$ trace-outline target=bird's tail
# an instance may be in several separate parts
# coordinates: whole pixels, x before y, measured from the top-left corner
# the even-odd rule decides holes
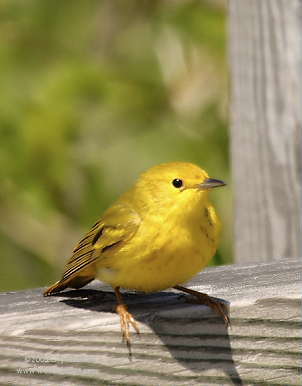
[[[43,294],[45,296],[49,296],[52,294],[60,292],[69,287],[69,288],[73,288],[77,289],[82,287],[90,282],[94,279],[94,276],[78,276],[71,279],[70,278],[63,280],[61,280],[55,283],[45,290]]]

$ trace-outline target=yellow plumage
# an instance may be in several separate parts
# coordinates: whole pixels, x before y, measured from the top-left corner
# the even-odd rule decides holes
[[[45,295],[58,292],[68,287],[78,288],[97,278],[109,284],[118,291],[119,287],[144,291],[156,291],[175,286],[188,280],[206,266],[216,251],[220,227],[216,213],[208,198],[208,192],[211,188],[224,185],[222,181],[210,179],[206,172],[195,164],[180,162],[174,162],[155,166],[141,175],[132,188],[114,203],[78,244],[66,265],[62,279],[46,290]]]

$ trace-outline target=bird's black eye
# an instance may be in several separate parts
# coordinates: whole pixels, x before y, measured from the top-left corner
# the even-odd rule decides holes
[[[175,188],[179,188],[183,186],[183,181],[181,179],[177,179],[177,178],[173,180],[172,183]]]

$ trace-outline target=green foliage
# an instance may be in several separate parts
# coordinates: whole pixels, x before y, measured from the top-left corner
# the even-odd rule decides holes
[[[2,290],[47,285],[59,271],[77,239],[101,214],[104,209],[123,191],[129,187],[139,172],[150,166],[164,161],[181,160],[193,161],[207,169],[212,176],[229,181],[228,140],[226,110],[227,91],[226,82],[227,70],[225,60],[225,9],[208,1],[122,1],[75,0],[71,2],[5,0],[0,3],[0,139],[1,143],[0,160],[0,211],[2,219],[0,238],[2,270],[0,284]],[[231,262],[231,195],[229,189],[213,194],[222,219],[226,226],[221,249],[213,262],[222,263]]]

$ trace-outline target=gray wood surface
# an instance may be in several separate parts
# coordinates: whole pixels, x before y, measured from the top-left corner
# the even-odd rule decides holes
[[[302,0],[229,0],[229,25],[231,88],[231,151],[235,199],[235,249],[236,261],[268,261],[273,258],[296,257],[301,255],[301,177],[302,83]]]
[[[210,268],[202,272],[190,283],[190,287],[224,299],[229,305],[232,327],[227,330],[222,321],[205,306],[194,305],[185,301],[186,297],[170,291],[151,294],[127,293],[125,299],[140,326],[141,336],[133,335],[133,357],[130,362],[127,350],[121,340],[118,316],[112,311],[115,303],[113,293],[103,292],[107,288],[97,281],[80,290],[72,290],[44,299],[41,289],[0,294],[0,385],[7,385],[146,385],[271,385],[301,385],[301,262],[292,258],[281,261],[245,266],[236,265]]]

